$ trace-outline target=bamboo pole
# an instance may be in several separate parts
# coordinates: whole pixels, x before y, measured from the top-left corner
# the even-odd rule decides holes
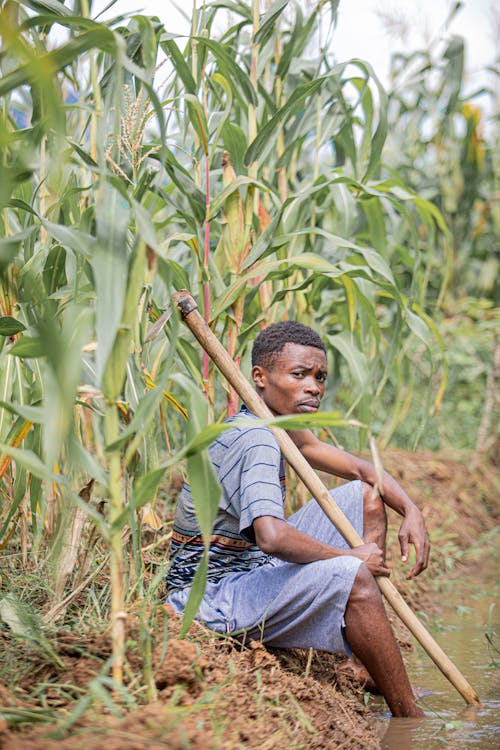
[[[198,312],[196,302],[188,291],[182,290],[174,294],[174,300],[184,320],[203,348],[209,355],[221,372],[238,393],[251,412],[260,418],[267,419],[274,416],[238,368]],[[480,704],[480,700],[473,688],[421,623],[388,578],[377,577],[376,580],[382,593],[400,618],[444,675],[457,690],[468,704]],[[285,430],[271,426],[284,456],[340,533],[342,534],[351,547],[362,545],[363,541],[334,501],[326,487],[297,448]]]

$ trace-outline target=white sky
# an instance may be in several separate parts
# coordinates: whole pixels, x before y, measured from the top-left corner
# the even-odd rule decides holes
[[[420,48],[436,38],[457,34],[465,37],[467,44],[467,67],[469,86],[480,85],[479,72],[484,66],[493,62],[496,50],[500,49],[500,7],[495,0],[463,0],[462,7],[446,30],[442,27],[456,0],[340,0],[338,22],[334,37],[335,56],[339,62],[357,56],[370,62],[383,82],[387,82],[391,51]],[[191,15],[193,0],[118,0],[105,17],[117,15],[121,13],[140,12],[150,15],[157,15],[165,24],[168,31],[180,33],[189,33],[189,24],[178,8],[184,8],[187,15]],[[389,34],[382,19],[389,16],[396,21],[394,33]],[[108,4],[109,0],[97,0],[93,4],[93,16]],[[409,32],[403,39],[396,29],[405,27]],[[202,6],[202,0],[197,0],[198,7]]]

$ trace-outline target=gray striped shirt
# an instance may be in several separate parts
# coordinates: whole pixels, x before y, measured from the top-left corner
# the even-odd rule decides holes
[[[276,438],[268,427],[257,426],[237,426],[223,433],[209,448],[209,454],[222,488],[222,494],[210,542],[208,574],[208,580],[215,581],[230,573],[249,570],[258,566],[267,560],[267,556],[255,545],[253,522],[256,518],[266,515],[284,519],[285,478],[284,463]],[[203,543],[188,483],[184,484],[177,501],[170,554],[171,566],[166,580],[170,591],[190,585],[203,551]],[[237,416],[252,416],[244,405]]]

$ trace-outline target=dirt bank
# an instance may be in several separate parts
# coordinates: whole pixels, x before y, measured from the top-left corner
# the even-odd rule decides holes
[[[214,636],[196,623],[185,640],[179,639],[179,620],[159,606],[148,613],[153,627],[151,692],[155,695],[146,701],[137,646],[137,612],[129,617],[128,643],[127,694],[114,694],[107,678],[98,677],[110,653],[108,636],[82,626],[78,631],[63,629],[47,633],[56,656],[42,658],[40,649],[25,648],[17,671],[12,667],[21,652],[5,626],[0,631],[4,684],[0,684],[0,747],[4,750],[46,750],[58,748],[98,750],[220,749],[246,748],[264,750],[287,748],[380,748],[380,741],[364,699],[364,691],[336,669],[336,657],[318,652],[269,652],[260,643],[239,651],[231,641]],[[498,494],[500,473],[496,466],[482,465],[470,473],[464,454],[459,459],[428,453],[409,454],[390,450],[383,457],[386,468],[397,477],[416,502],[423,507],[433,543],[433,556],[429,571],[409,585],[398,562],[397,523],[390,521],[389,556],[394,566],[393,580],[416,610],[439,611],[439,586],[444,577],[459,576],[481,565],[493,548],[492,535],[499,518]],[[394,622],[402,647],[410,648],[410,638],[403,627]],[[72,726],[53,737],[56,727],[51,722],[56,715]],[[48,722],[35,729],[26,722],[35,720]],[[69,718],[77,705],[82,709],[82,716]],[[111,713],[121,707],[122,718]],[[83,715],[85,702],[90,705]]]

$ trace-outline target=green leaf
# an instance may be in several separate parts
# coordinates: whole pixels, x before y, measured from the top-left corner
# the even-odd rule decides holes
[[[157,251],[160,249],[158,240],[156,234],[152,217],[148,212],[145,207],[132,198],[131,200],[131,204],[135,217],[136,226],[138,235],[145,241],[148,246]]]
[[[209,218],[210,220],[216,217],[217,214],[224,206],[226,199],[241,187],[244,186],[253,185],[263,192],[268,194],[269,190],[268,187],[262,183],[246,176],[239,176],[232,183],[222,190],[212,202],[210,207]]]
[[[250,103],[256,105],[257,103],[257,97],[249,77],[233,57],[232,53],[221,44],[203,36],[190,37],[197,41],[200,47],[205,46],[212,52],[216,60],[221,73],[233,86],[233,94],[246,104]]]
[[[106,447],[106,452],[109,453],[120,450],[131,437],[137,438],[141,439],[158,409],[158,405],[163,396],[163,388],[161,385],[146,393],[140,400],[134,414],[130,422],[127,426],[121,433],[119,439]]]
[[[51,75],[69,65],[81,55],[95,47],[105,50],[112,54],[115,49],[116,43],[114,32],[102,25],[73,38],[69,42],[43,55],[33,56],[33,62],[21,66],[5,75],[0,81],[0,96],[4,96],[15,89],[26,83],[36,81],[48,71],[51,71]]]
[[[57,715],[55,711],[47,709],[31,709],[19,708],[11,706],[7,707],[1,705],[0,710],[0,717],[4,719],[9,726],[15,726],[23,724],[42,723],[53,723],[57,721]]]
[[[293,97],[290,97],[286,102],[266,124],[259,132],[254,140],[249,146],[245,155],[245,165],[247,166],[261,157],[264,150],[270,147],[271,143],[271,138],[280,125],[284,123],[287,119],[298,112],[301,108],[305,99],[318,91],[324,82],[324,78],[319,78],[311,82],[301,84],[295,89]]]
[[[371,176],[376,168],[379,164],[382,151],[387,135],[388,129],[388,122],[387,118],[388,110],[388,99],[387,94],[384,88],[381,84],[371,65],[364,61],[357,59],[349,60],[349,65],[356,65],[375,83],[379,100],[377,109],[378,115],[378,123],[374,134],[371,136],[371,130],[365,124],[365,135],[369,157],[368,163],[362,178],[364,182]],[[365,102],[367,109],[365,114],[367,125],[371,125],[373,118],[373,107],[370,93],[369,99]]]
[[[39,229],[35,226],[31,226],[21,231],[9,236],[0,239],[0,265],[6,265],[11,262],[18,251],[19,247],[31,237]]]
[[[65,247],[69,248],[79,253],[84,257],[91,258],[96,244],[96,238],[79,231],[73,228],[47,221],[47,220],[41,217],[41,222],[49,234],[50,234]]]
[[[337,349],[346,360],[350,370],[355,378],[360,390],[365,390],[369,384],[370,372],[366,357],[355,345],[351,335],[346,331],[341,332],[343,333],[328,336],[329,343]]]
[[[42,340],[38,337],[23,336],[10,348],[9,352],[10,354],[17,357],[29,359],[30,358],[36,358],[45,356],[45,349]]]
[[[163,34],[160,39],[160,46],[166,53],[170,57],[175,70],[185,87],[187,94],[196,94],[196,85],[192,75],[191,71],[174,39],[170,38],[165,34]]]
[[[368,222],[370,239],[374,247],[380,254],[384,255],[387,250],[388,244],[386,228],[384,216],[380,200],[373,198],[361,201],[362,208],[366,216]]]
[[[109,479],[107,474],[94,455],[89,451],[73,437],[69,443],[69,448],[68,455],[72,465],[76,467],[86,475],[92,477],[104,487],[107,487]]]
[[[310,39],[311,32],[315,26],[318,12],[321,6],[317,3],[314,9],[307,8],[307,20],[305,26],[303,23],[303,18],[300,6],[297,6],[297,12],[295,24],[293,26],[289,40],[283,38],[283,48],[276,73],[280,78],[285,79],[286,75],[289,71],[292,61],[297,59],[300,60],[304,50]]]
[[[137,509],[143,507],[146,503],[151,502],[155,496],[159,484],[163,477],[166,469],[162,466],[161,468],[155,469],[139,476],[134,484],[133,491],[133,506]]]
[[[404,318],[409,327],[416,336],[428,347],[431,345],[431,339],[430,330],[422,318],[407,308],[404,314]]]
[[[277,26],[276,26],[278,19],[289,3],[288,0],[276,0],[261,19],[259,28],[254,38],[255,42],[263,46],[272,34],[277,32]]]
[[[168,290],[173,287],[177,290],[189,288],[189,279],[185,269],[178,263],[171,259],[165,259],[160,256],[157,258],[158,268],[158,272]]]
[[[285,258],[281,260],[262,261],[253,265],[251,269],[244,275],[239,277],[225,292],[220,299],[213,313],[213,317],[216,318],[233,303],[236,298],[243,294],[249,280],[261,276],[266,276],[275,271],[292,267],[326,273],[338,270],[333,265],[319,256],[307,253],[304,253],[296,257]]]
[[[228,151],[231,157],[236,174],[243,172],[245,168],[244,161],[244,157],[247,147],[247,140],[243,129],[229,120],[225,120],[221,132],[221,136],[224,144],[224,148]]]
[[[44,418],[44,412],[43,407],[16,403],[9,403],[4,401],[0,401],[0,408],[4,408],[10,412],[23,418],[24,420],[35,423],[42,423]]]
[[[183,618],[179,636],[181,639],[185,636],[196,615],[205,590],[208,570],[208,556],[205,550],[196,571],[191,585],[189,594],[183,614]]]
[[[41,479],[51,481],[56,481],[60,476],[55,474],[47,468],[45,464],[41,460],[33,451],[17,448],[10,445],[0,443],[0,451],[10,456],[16,462],[18,462],[32,474]]]
[[[61,0],[22,0],[22,4],[27,6],[38,12],[46,11],[49,14],[57,16],[69,16],[73,12],[67,8]]]
[[[296,430],[309,428],[311,429],[329,427],[350,426],[354,426],[358,427],[363,426],[359,421],[342,417],[339,412],[329,412],[318,412],[314,414],[300,414],[288,416],[282,416],[267,420],[258,420],[264,425],[278,427],[287,430]]]
[[[81,147],[81,145],[75,142],[68,138],[67,141],[74,150],[80,157],[86,165],[95,169],[98,167],[97,162],[92,158],[90,154]]]
[[[111,353],[122,317],[127,286],[128,266],[130,254],[128,246],[128,228],[130,216],[129,205],[118,190],[106,181],[96,208],[97,222],[97,242],[91,260],[94,277],[96,296],[97,371],[98,382],[101,382],[106,363]]]
[[[191,492],[195,508],[196,514],[205,543],[208,547],[221,495],[221,489],[213,466],[205,449],[196,454],[188,454],[187,467]],[[191,415],[193,408],[191,403]]]
[[[185,99],[188,105],[191,123],[201,142],[204,154],[208,156],[208,127],[204,111],[196,96],[191,94],[186,94]]]
[[[384,258],[372,248],[366,247],[334,234],[319,227],[307,227],[281,235],[274,244],[286,244],[291,238],[313,234],[322,237],[328,240],[330,248],[347,248],[362,256],[370,268],[385,278],[393,285],[395,285],[394,277],[390,268]],[[335,270],[332,266],[330,270]]]
[[[223,112],[219,115],[217,128],[211,138],[212,142],[212,145],[210,153],[210,163],[212,165],[216,151],[220,146],[220,137],[225,125],[228,123],[233,107],[233,98],[231,85],[221,74],[216,72],[211,76],[211,84],[217,84],[222,87],[226,95],[226,101]]]
[[[12,336],[17,334],[26,329],[26,327],[21,322],[14,318],[10,316],[4,316],[0,318],[0,336]]]

